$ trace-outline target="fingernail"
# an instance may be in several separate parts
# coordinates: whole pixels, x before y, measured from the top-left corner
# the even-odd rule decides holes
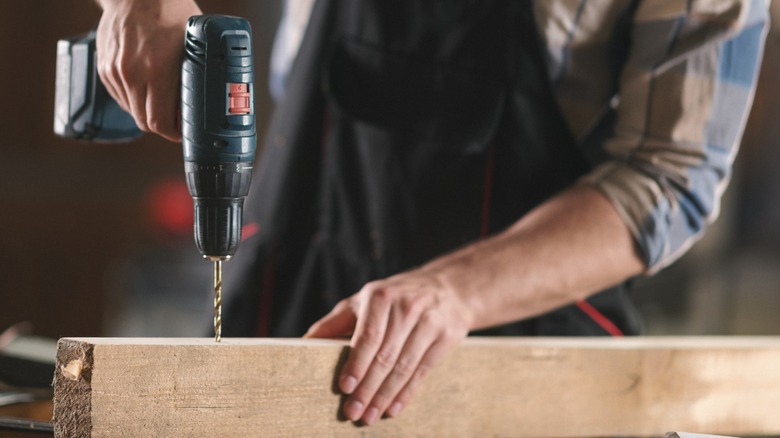
[[[372,424],[377,420],[379,416],[379,412],[377,408],[372,406],[368,409],[363,417],[363,421],[365,424],[370,426]]]
[[[356,400],[348,402],[344,409],[344,413],[347,418],[351,421],[356,421],[360,418],[363,411],[363,404]]]
[[[355,377],[351,376],[342,377],[340,387],[342,391],[346,394],[351,394],[354,390],[357,385],[357,381]]]
[[[391,406],[387,411],[387,415],[391,417],[393,417],[397,416],[400,412],[403,406],[400,402],[396,402],[391,405]]]

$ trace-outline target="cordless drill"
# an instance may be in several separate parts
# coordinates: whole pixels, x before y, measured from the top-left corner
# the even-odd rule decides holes
[[[256,147],[251,26],[244,18],[219,15],[191,16],[186,25],[182,69],[181,106],[184,165],[187,184],[194,201],[194,235],[197,246],[205,258],[214,262],[215,313],[214,324],[216,341],[221,340],[221,263],[234,255],[241,239],[243,201],[248,193]],[[58,47],[54,129],[59,136],[96,141],[130,141],[141,133],[128,114],[121,110],[106,91],[97,74],[95,58],[95,31],[77,37],[59,40]]]

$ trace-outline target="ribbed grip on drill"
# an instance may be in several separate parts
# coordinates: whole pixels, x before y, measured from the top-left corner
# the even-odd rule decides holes
[[[224,163],[209,165],[187,162],[185,168],[187,183],[194,200],[194,231],[196,243],[203,255],[209,257],[228,257],[234,254],[240,242],[241,234],[243,201],[250,187],[252,163]]]
[[[236,198],[232,199],[196,198],[194,203],[195,233],[194,238],[199,249],[203,255],[209,257],[228,258],[235,254],[241,240],[243,198]]]

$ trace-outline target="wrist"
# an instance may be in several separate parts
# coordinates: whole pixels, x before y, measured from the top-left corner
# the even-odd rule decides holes
[[[473,244],[455,252],[437,258],[422,266],[420,270],[434,278],[443,290],[458,303],[462,320],[470,331],[479,328],[483,325],[486,294],[474,291],[485,292],[489,290],[485,280],[482,276],[479,268],[475,265]]]

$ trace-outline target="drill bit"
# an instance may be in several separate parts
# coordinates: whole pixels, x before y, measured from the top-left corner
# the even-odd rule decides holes
[[[215,342],[221,342],[222,316],[221,317],[222,297],[222,259],[214,259],[214,289],[215,293],[214,302],[214,326]]]

